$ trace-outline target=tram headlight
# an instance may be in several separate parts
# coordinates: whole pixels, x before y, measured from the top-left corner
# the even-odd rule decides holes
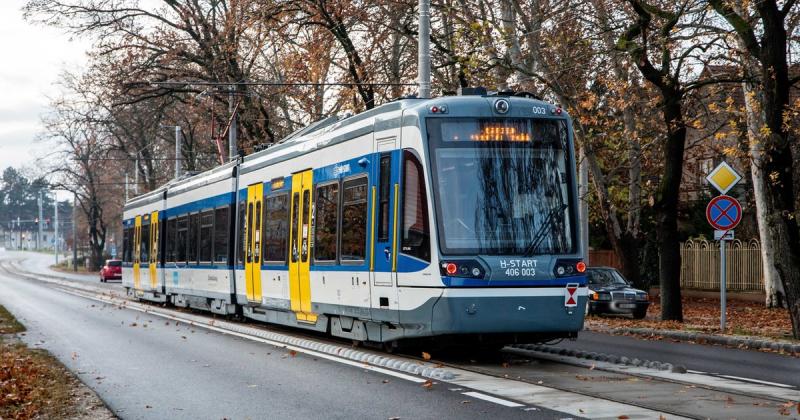
[[[557,277],[570,276],[580,275],[586,272],[586,264],[582,260],[578,259],[560,259],[557,260],[553,270],[553,272]]]
[[[486,272],[480,263],[474,260],[461,260],[457,261],[443,261],[440,265],[440,272],[442,276],[469,278],[483,278]]]
[[[452,275],[457,273],[458,268],[456,264],[451,262],[452,263],[447,263],[445,267],[447,274]]]
[[[586,263],[582,261],[579,261],[576,265],[576,270],[580,273],[584,273],[586,270]]]
[[[505,114],[509,111],[510,107],[510,105],[508,101],[504,99],[498,99],[494,104],[494,110],[499,114]]]

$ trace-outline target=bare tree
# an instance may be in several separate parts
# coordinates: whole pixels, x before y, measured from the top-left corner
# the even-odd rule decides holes
[[[44,117],[45,131],[44,136],[55,141],[58,145],[56,164],[51,170],[54,178],[51,182],[56,189],[62,189],[74,193],[77,198],[78,208],[87,222],[89,243],[91,252],[90,269],[95,270],[102,266],[107,235],[121,217],[122,197],[122,185],[119,181],[120,173],[110,169],[103,161],[110,149],[108,135],[102,122],[103,118],[98,109],[93,107],[93,101],[84,94],[86,87],[81,80],[65,76],[65,85],[69,90],[65,95],[51,103],[51,113]]]

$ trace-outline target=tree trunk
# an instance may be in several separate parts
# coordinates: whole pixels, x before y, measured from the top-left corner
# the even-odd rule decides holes
[[[800,227],[797,222],[798,212],[793,168],[800,156],[793,156],[797,151],[792,149],[793,134],[788,131],[784,124],[785,112],[788,108],[790,84],[788,75],[787,52],[787,35],[783,20],[784,16],[774,3],[765,2],[759,5],[759,12],[764,26],[760,53],[762,94],[757,97],[763,100],[762,107],[769,132],[765,149],[764,169],[761,175],[766,187],[764,190],[767,206],[769,234],[774,241],[774,266],[783,283],[792,322],[794,338],[800,338]]]
[[[659,266],[661,313],[662,320],[669,320],[682,321],[682,308],[680,284],[680,276],[681,258],[679,248],[680,247],[677,223],[677,213],[686,135],[686,128],[682,120],[681,102],[683,97],[677,92],[668,92],[663,95],[664,99],[663,112],[667,130],[667,139],[665,147],[665,165],[663,174],[658,187],[655,205],[656,220],[658,228],[657,235],[660,259]]]
[[[751,82],[744,82],[743,87],[745,102],[749,150],[751,162],[750,166],[760,244],[761,248],[763,276],[765,291],[765,307],[785,307],[785,294],[782,281],[773,263],[774,259],[774,243],[769,231],[767,220],[767,208],[763,170],[764,161],[763,156],[763,142],[760,134],[761,128],[766,126],[763,111],[756,97],[759,93],[756,86]],[[744,74],[750,73],[750,62]]]

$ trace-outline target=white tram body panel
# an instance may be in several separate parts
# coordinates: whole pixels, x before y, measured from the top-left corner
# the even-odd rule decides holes
[[[167,243],[164,247],[165,286],[164,293],[172,298],[174,304],[181,306],[194,306],[204,309],[212,309],[216,312],[226,313],[226,305],[233,305],[231,291],[234,285],[231,268],[227,256],[231,250],[229,240],[208,242],[217,235],[206,235],[211,232],[224,231],[229,238],[235,187],[235,178],[232,174],[236,164],[231,163],[217,168],[204,174],[171,184],[166,195],[165,211]],[[196,231],[198,246],[193,250],[180,250],[170,245],[175,242],[178,235],[188,235],[192,228]]]
[[[318,330],[357,340],[386,342],[406,338],[446,335],[493,335],[512,340],[574,336],[582,327],[587,294],[585,277],[579,272],[581,248],[577,242],[575,166],[569,118],[556,107],[530,99],[483,96],[397,101],[352,117],[315,123],[274,146],[200,174],[173,181],[160,189],[127,202],[124,213],[125,241],[123,284],[135,297],[228,314],[239,313],[257,320]],[[157,256],[143,250],[141,227],[158,212],[159,240],[149,242]],[[516,166],[527,159],[545,166],[532,171]],[[537,193],[559,205],[538,208]],[[524,188],[529,179],[543,179],[540,190]],[[464,245],[471,234],[482,244],[471,251]],[[496,103],[505,100],[508,114],[498,115]],[[477,178],[460,180],[459,173],[472,174]],[[495,236],[478,239],[478,230]],[[544,243],[552,252],[535,252]],[[474,220],[458,216],[472,212]],[[152,262],[144,268],[142,255]],[[155,265],[154,283],[149,279]],[[533,146],[540,135],[542,145]]]

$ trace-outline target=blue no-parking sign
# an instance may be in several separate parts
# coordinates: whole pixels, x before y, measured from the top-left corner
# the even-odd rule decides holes
[[[725,231],[733,229],[740,223],[742,216],[742,211],[740,203],[734,198],[726,195],[722,195],[712,199],[709,203],[706,210],[707,221],[716,229]]]

